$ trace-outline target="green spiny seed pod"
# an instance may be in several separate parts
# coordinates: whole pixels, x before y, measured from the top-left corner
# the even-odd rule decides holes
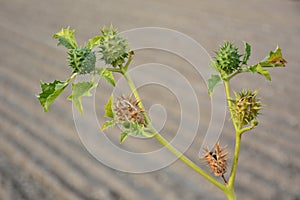
[[[74,48],[76,49],[71,49],[68,53],[68,60],[69,66],[73,68],[73,73],[78,72],[81,74],[86,74],[94,71],[95,69],[96,57],[94,52],[87,48]]]
[[[81,75],[82,74],[88,74],[95,71],[96,56],[94,52],[90,51],[86,56],[82,63],[82,64],[79,71]]]
[[[232,103],[230,110],[231,109],[233,113],[233,120],[239,124],[239,125],[243,126],[248,124],[254,120],[256,120],[258,114],[261,107],[260,99],[256,98],[258,91],[252,92],[249,90],[243,90],[243,91],[239,93],[235,93],[236,98],[230,100]]]
[[[105,61],[106,64],[110,64],[114,67],[115,67],[123,63],[125,58],[128,56],[129,47],[125,39],[123,39],[113,27],[108,28],[104,27],[102,31],[102,39],[99,46],[102,57],[101,59]]]
[[[220,47],[219,51],[215,52],[216,54],[216,56],[214,57],[216,61],[214,63],[218,71],[221,73],[225,72],[227,75],[230,74],[239,68],[241,63],[240,58],[242,55],[241,56],[238,52],[238,48],[236,48],[233,44],[229,42],[225,42],[223,46]]]

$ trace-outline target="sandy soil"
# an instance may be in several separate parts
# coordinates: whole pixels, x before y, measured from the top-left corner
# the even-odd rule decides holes
[[[179,161],[156,172],[141,174],[122,173],[105,166],[90,155],[81,142],[74,124],[71,103],[66,100],[69,90],[53,104],[49,113],[44,113],[34,95],[40,92],[39,83],[40,78],[46,82],[56,79],[65,80],[70,72],[66,70],[65,51],[62,47],[56,47],[56,42],[50,36],[63,27],[70,26],[77,30],[77,39],[81,44],[97,33],[102,26],[112,24],[121,31],[139,27],[157,26],[177,30],[193,38],[199,43],[213,56],[213,51],[225,40],[235,41],[236,45],[241,47],[244,40],[250,43],[253,49],[250,64],[260,60],[279,44],[288,62],[287,68],[271,70],[272,82],[265,81],[262,77],[246,75],[233,80],[233,88],[237,90],[244,87],[260,89],[262,100],[265,106],[260,119],[260,126],[254,131],[244,136],[242,146],[236,183],[236,191],[238,199],[249,200],[300,200],[300,150],[299,146],[300,114],[299,69],[300,27],[300,0],[289,0],[237,1],[198,1],[194,0],[182,1],[137,1],[98,1],[94,0],[84,1],[58,0],[49,1],[29,0],[1,0],[0,5],[0,103],[0,200],[15,200],[28,199],[32,200],[49,199],[69,200],[82,199],[121,200],[174,200],[225,199],[222,193]],[[132,67],[151,62],[163,63],[177,70],[186,77],[195,90],[201,111],[200,130],[207,130],[210,117],[210,103],[203,80],[185,60],[163,51],[144,50],[137,52]],[[166,88],[151,86],[139,89],[147,107],[158,103],[165,107],[168,117],[162,133],[169,139],[173,137],[180,120],[179,106],[174,96]],[[134,139],[130,139],[121,147],[138,152],[147,152],[159,147],[156,142]],[[113,88],[103,82],[97,94],[97,116],[101,115],[105,101]],[[232,128],[227,115],[221,139],[222,143],[228,144],[232,156],[233,140]],[[200,134],[185,154],[200,165],[197,155],[204,136]],[[179,88],[183,86],[171,77],[161,75],[161,79],[167,79]],[[117,144],[118,134],[108,132],[109,137]],[[134,77],[135,81],[143,80],[147,74]],[[97,147],[96,151],[105,151],[101,147]]]

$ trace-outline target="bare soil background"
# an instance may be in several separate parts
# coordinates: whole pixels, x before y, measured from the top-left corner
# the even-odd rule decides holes
[[[234,41],[241,48],[244,40],[251,44],[253,49],[250,64],[260,60],[279,44],[288,63],[286,68],[271,70],[273,81],[269,82],[260,77],[245,75],[233,80],[233,88],[237,90],[244,87],[260,89],[262,100],[265,105],[260,120],[260,126],[243,137],[236,183],[236,191],[238,199],[249,200],[300,200],[300,150],[299,146],[300,96],[299,88],[300,60],[299,52],[300,44],[300,0],[210,1],[189,0],[185,1],[142,1],[134,0],[130,1],[62,0],[45,1],[35,0],[0,0],[0,6],[0,152],[0,200],[34,200],[47,199],[71,200],[82,199],[121,200],[174,200],[225,199],[222,193],[179,161],[159,171],[145,174],[130,174],[118,172],[105,166],[92,157],[81,143],[74,124],[71,103],[65,100],[69,92],[64,93],[52,106],[49,113],[44,113],[34,95],[40,92],[39,83],[40,78],[46,82],[56,79],[65,80],[70,73],[67,69],[65,49],[56,46],[56,41],[50,37],[63,27],[70,26],[77,30],[76,37],[81,44],[92,36],[96,35],[103,26],[112,24],[121,31],[139,27],[154,26],[174,29],[190,36],[202,45],[213,57],[213,51],[225,40]],[[206,131],[210,117],[210,104],[203,80],[199,80],[187,62],[165,52],[145,50],[137,52],[133,66],[150,62],[164,63],[181,72],[188,78],[195,89],[200,100],[201,116],[200,129]],[[164,130],[166,137],[171,138],[178,124],[178,105],[171,94],[164,88],[147,87],[139,89],[147,107],[159,103],[165,106],[168,116]],[[221,139],[223,144],[228,144],[231,154],[234,147],[231,123],[227,119]],[[144,151],[156,145],[153,141],[147,144],[136,139],[130,139],[124,145],[129,148],[133,145],[136,151]],[[186,154],[193,160],[201,165],[197,157],[203,136],[199,135]],[[104,103],[111,90],[110,86],[102,84],[102,96],[97,93],[99,101]],[[117,141],[118,134],[109,133],[113,140]],[[99,103],[99,116],[103,106]]]

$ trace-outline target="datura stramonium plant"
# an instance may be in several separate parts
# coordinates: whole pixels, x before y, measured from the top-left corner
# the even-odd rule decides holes
[[[82,114],[83,112],[82,97],[92,96],[91,90],[98,86],[98,82],[95,82],[95,77],[99,76],[115,87],[114,73],[118,73],[124,76],[132,93],[128,96],[123,96],[115,98],[111,95],[105,107],[105,112],[104,116],[110,119],[102,124],[101,130],[103,131],[118,124],[121,125],[120,142],[124,142],[129,136],[153,137],[172,153],[193,170],[201,175],[218,188],[223,191],[226,196],[229,200],[236,200],[234,185],[239,154],[242,134],[255,128],[258,124],[258,115],[261,109],[261,105],[260,100],[257,96],[257,91],[243,90],[240,92],[235,92],[235,98],[231,98],[230,80],[240,73],[249,73],[261,75],[268,80],[272,80],[268,68],[285,67],[286,61],[282,56],[281,49],[278,47],[261,61],[253,65],[247,65],[251,52],[251,47],[248,43],[244,43],[245,47],[244,54],[240,53],[237,47],[232,42],[225,42],[215,53],[214,61],[209,64],[217,71],[208,81],[208,92],[211,97],[215,87],[220,84],[224,85],[228,105],[235,133],[235,145],[234,156],[230,167],[228,167],[228,160],[227,156],[229,153],[225,150],[227,146],[221,147],[219,141],[212,147],[206,147],[202,158],[206,163],[209,168],[210,173],[205,171],[195,162],[191,160],[173,146],[154,128],[133,82],[127,71],[134,54],[125,39],[112,26],[108,28],[104,27],[100,32],[100,34],[92,38],[83,46],[78,46],[74,34],[76,32],[68,27],[53,35],[53,38],[58,39],[58,44],[67,48],[67,59],[69,67],[73,70],[71,76],[65,81],[56,80],[50,83],[39,82],[43,91],[37,96],[46,113],[50,106],[54,101],[65,89],[72,81],[72,92],[68,99],[72,101],[75,108]],[[74,78],[78,75],[89,75],[90,81],[73,82]],[[96,66],[96,57],[105,63],[100,67]],[[231,171],[226,180],[225,173],[229,170]]]

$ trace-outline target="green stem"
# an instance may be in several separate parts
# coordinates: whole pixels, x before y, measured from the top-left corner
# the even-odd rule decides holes
[[[178,158],[182,161],[188,166],[201,175],[205,178],[223,191],[227,190],[227,187],[223,184],[218,181],[213,177],[205,171],[184,155],[174,147],[163,137],[157,132],[156,132],[153,137],[169,150],[172,153]],[[132,91],[136,99],[140,102],[139,107],[140,105],[141,109],[145,110],[138,93],[130,77],[126,72],[124,75],[124,76],[128,83],[128,84]],[[150,121],[146,113],[145,114],[145,120],[147,124],[151,127]]]
[[[241,130],[242,127],[236,123],[236,122],[233,117],[233,111],[231,110],[232,102],[229,100],[231,99],[230,92],[229,80],[227,78],[224,82],[227,99],[232,121],[235,129],[236,134],[236,138],[234,155],[234,159],[232,164],[231,171],[227,187],[228,187],[230,192],[231,190],[234,195],[234,185],[236,174],[236,172],[238,161],[239,156],[240,148],[241,137],[243,130]]]
[[[251,130],[256,126],[258,125],[256,124],[251,124],[250,126],[243,128],[240,130],[240,134],[244,134],[243,133]]]
[[[71,77],[67,80],[67,82],[71,82],[77,75],[79,73],[73,73]]]
[[[129,86],[132,91],[132,94],[133,92],[135,98],[139,103],[140,108],[143,110],[145,110],[145,109],[144,105],[143,105],[140,97],[136,89],[136,87],[135,87],[131,78],[125,71],[123,74],[125,78],[128,83]],[[151,123],[149,118],[146,113],[146,112],[144,112],[144,116],[146,124],[151,125],[149,124]]]
[[[202,169],[192,161],[179,151],[174,147],[164,138],[158,133],[154,135],[154,138],[158,141],[164,146],[172,153],[178,158],[182,161],[188,166],[201,175],[224,192],[225,194],[227,191],[227,187],[223,184],[218,181],[213,177],[205,171]]]
[[[235,193],[233,187],[232,189],[226,190],[225,193],[227,197],[228,200],[236,200],[236,198]]]
[[[228,186],[231,190],[232,189],[234,188],[234,184],[236,175],[236,172],[238,161],[240,149],[241,137],[241,132],[239,131],[237,132],[236,133],[236,140],[235,145],[234,158],[231,169],[230,177],[228,182]]]
[[[128,54],[129,56],[128,60],[125,65],[124,68],[125,72],[127,72],[129,66],[133,58],[133,56],[134,52],[132,51],[131,50]]]
[[[122,70],[118,68],[107,68],[107,70],[113,72],[122,73]]]
[[[159,133],[153,128],[152,127],[151,122],[149,118],[145,112],[144,114],[145,120],[148,125],[151,128],[148,130],[152,130],[154,135],[153,137],[165,147],[173,154],[184,163],[196,172],[201,175],[206,179],[217,187],[224,192],[225,195],[227,196],[228,200],[236,200],[236,199],[233,186],[236,170],[240,145],[240,137],[241,135],[239,131],[238,133],[239,137],[237,137],[237,144],[235,152],[235,156],[233,165],[229,181],[227,185],[223,184],[217,180],[215,178],[205,171],[179,151],[174,147]],[[127,73],[127,69],[129,64],[131,61],[131,56],[130,59],[122,69],[122,73],[124,76],[137,101],[139,101],[139,105],[141,109],[145,110],[145,109],[141,101],[141,99],[131,78]],[[226,93],[228,100],[229,107],[231,104],[230,100],[229,102],[230,96],[228,80],[223,82],[225,82]],[[237,131],[239,127],[237,126],[235,122],[234,121],[234,125],[236,129]]]
[[[228,105],[230,112],[233,124],[236,131],[239,129],[239,128],[233,117],[233,111],[231,110],[232,102],[230,101],[231,97],[230,92],[229,80],[227,79],[223,81],[225,82],[224,83],[226,95],[227,99]]]
[[[238,74],[244,72],[241,70],[239,70],[237,71],[231,75],[227,78],[228,81]]]

